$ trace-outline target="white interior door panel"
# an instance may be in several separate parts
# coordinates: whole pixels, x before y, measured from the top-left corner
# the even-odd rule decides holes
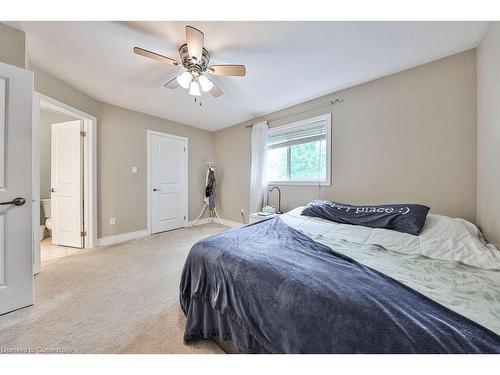
[[[51,135],[51,200],[52,244],[83,248],[83,212],[82,195],[83,191],[82,170],[83,166],[81,133],[82,121],[77,120],[52,124]]]
[[[151,177],[150,185],[152,189],[151,196],[151,213],[152,233],[156,233],[183,227],[187,219],[185,214],[186,210],[187,178],[186,172],[187,160],[187,140],[182,138],[175,137],[167,135],[160,135],[156,133],[150,135]]]
[[[0,63],[0,219],[0,315],[33,304],[32,223],[31,217],[32,209],[32,117],[33,95],[33,73],[4,63]],[[16,205],[8,202],[18,202]]]

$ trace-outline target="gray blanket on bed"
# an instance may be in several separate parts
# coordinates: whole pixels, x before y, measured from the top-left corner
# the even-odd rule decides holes
[[[228,230],[207,238],[195,244],[190,251],[183,270],[180,288],[180,303],[187,317],[184,340],[192,340],[215,337],[223,340],[231,340],[241,353],[500,353],[500,336],[441,305],[385,275],[361,264],[316,242],[276,218],[241,228]]]

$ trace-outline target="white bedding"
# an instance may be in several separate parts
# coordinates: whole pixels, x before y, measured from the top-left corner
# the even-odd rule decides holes
[[[414,236],[392,231],[338,223],[318,218],[314,218],[300,215],[302,206],[280,216],[284,222],[317,241],[397,280],[455,311],[500,334],[500,251],[482,240],[476,227],[472,224],[464,220],[429,214],[421,236]]]

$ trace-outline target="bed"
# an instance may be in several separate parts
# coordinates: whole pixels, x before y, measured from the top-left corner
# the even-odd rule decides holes
[[[483,241],[478,230],[471,223],[430,214],[420,236],[409,236],[389,230],[337,223],[327,220],[301,215],[302,206],[276,218],[219,233],[195,244],[188,255],[181,278],[180,303],[187,318],[184,337],[186,341],[212,339],[238,353],[500,353],[500,252]],[[442,243],[450,240],[445,231],[455,231],[456,243]]]

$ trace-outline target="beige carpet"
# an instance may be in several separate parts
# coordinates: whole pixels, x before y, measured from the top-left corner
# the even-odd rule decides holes
[[[189,250],[194,243],[202,238],[227,228],[216,224],[207,224],[195,228],[181,229],[106,247],[83,251],[48,265],[35,278],[35,302],[33,306],[0,316],[0,353],[28,351],[32,352],[99,353],[222,353],[217,345],[207,340],[186,344],[182,339],[185,318],[178,301],[179,282],[183,264]]]

